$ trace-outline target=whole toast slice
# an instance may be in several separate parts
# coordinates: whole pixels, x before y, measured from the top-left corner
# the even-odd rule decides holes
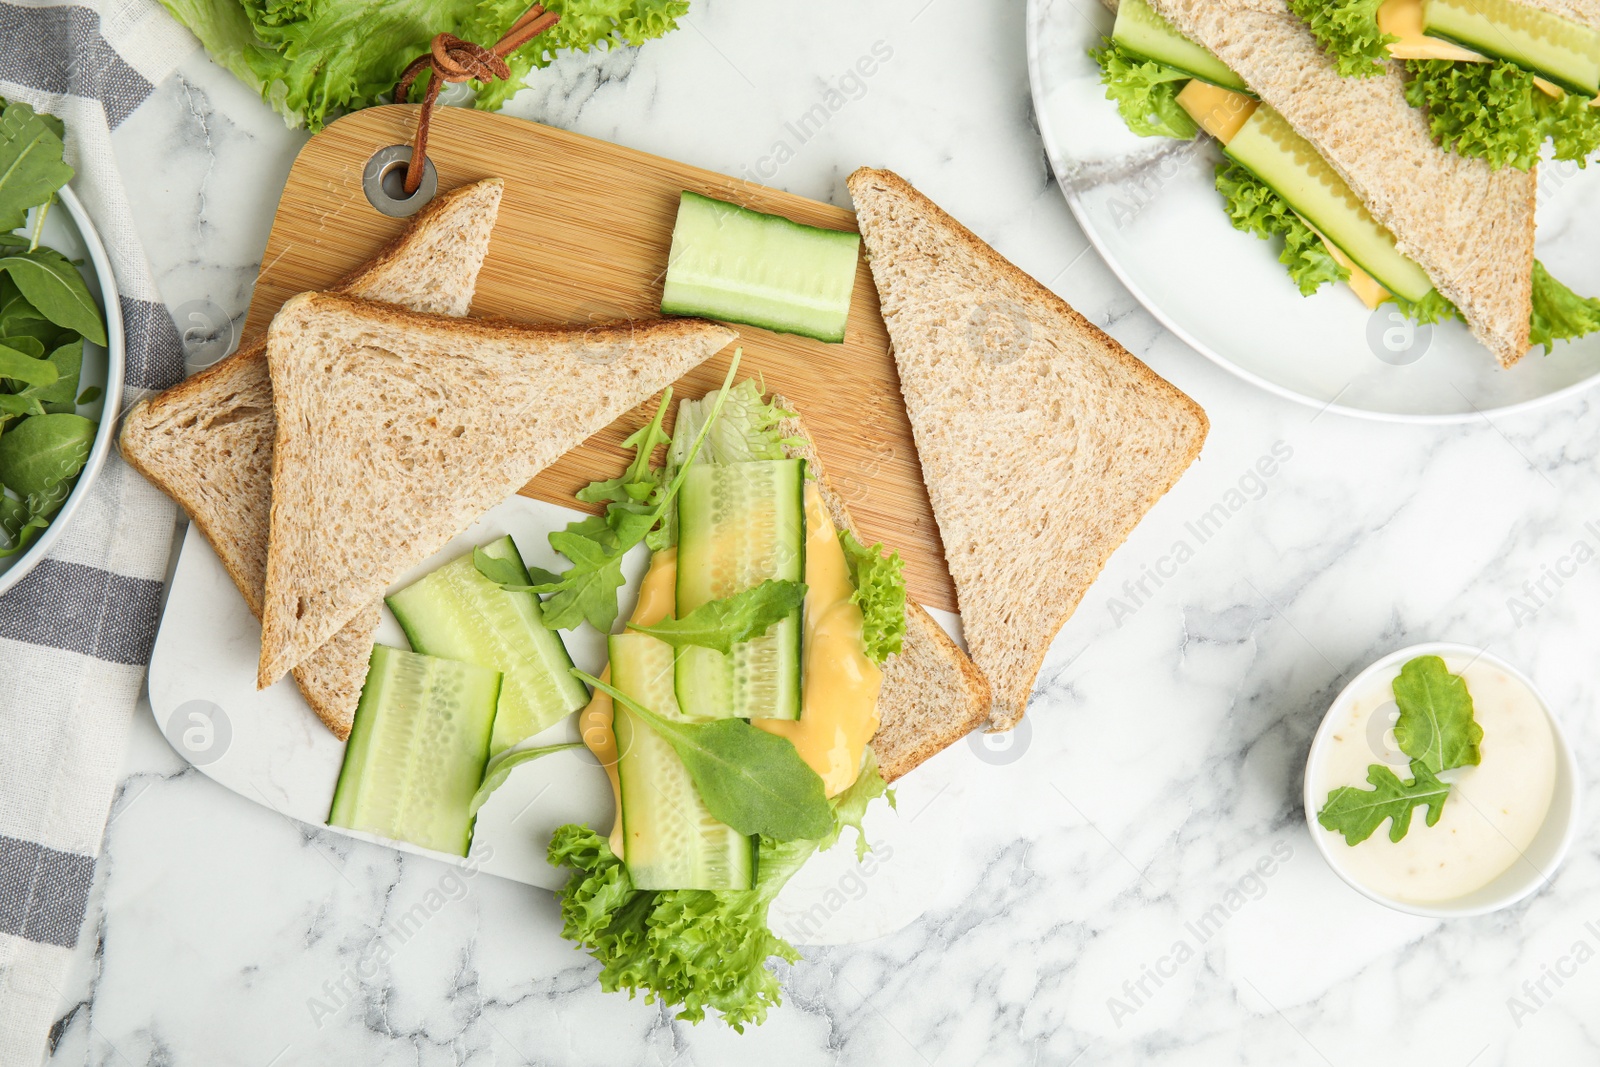
[[[135,406],[124,419],[118,445],[125,460],[179,504],[206,537],[255,616],[261,618],[267,564],[272,454],[275,422],[264,340],[250,343],[216,365]],[[503,193],[502,180],[488,178],[437,197],[418,214],[399,238],[341,285],[343,292],[440,314],[465,315],[470,305]],[[312,711],[340,740],[347,739],[366,674],[380,613],[374,602],[294,669],[297,683]]]
[[[900,652],[890,657],[884,666],[878,705],[880,725],[871,742],[882,777],[891,783],[987,721],[992,701],[988,682],[966,654],[918,603],[906,600],[906,629]],[[844,500],[832,489],[817,450],[798,416],[779,423],[790,457],[805,459],[817,482],[824,503],[836,527],[856,534],[856,528]],[[796,410],[783,396],[771,398],[781,409]]]
[[[891,172],[862,168],[848,180],[891,342],[926,485],[953,579],[968,649],[993,690],[992,729],[1009,729],[1021,720],[1041,664],[1052,641],[1112,552],[1198,455],[1209,425],[1199,406]]]
[[[418,564],[565,453],[720,350],[737,335],[730,329],[700,320],[681,319],[560,327],[421,314],[336,294],[306,292],[285,303],[268,330],[268,353],[277,419],[259,686],[270,685],[380,597],[397,577]]]
[[[1187,36],[1211,50],[1318,150],[1395,239],[1398,250],[1421,266],[1437,289],[1459,308],[1474,336],[1508,367],[1526,354],[1530,332],[1536,175],[1447,151],[1433,141],[1425,113],[1405,102],[1403,77],[1396,63],[1384,74],[1369,78],[1341,77],[1306,25],[1290,12],[1286,0],[1152,0],[1153,6]]]

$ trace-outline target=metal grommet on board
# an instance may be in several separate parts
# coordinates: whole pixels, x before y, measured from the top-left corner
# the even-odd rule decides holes
[[[425,159],[421,183],[414,194],[406,196],[404,190],[405,171],[414,151],[410,145],[393,145],[378,150],[367,162],[363,175],[363,186],[367,199],[379,212],[392,217],[408,217],[420,211],[436,194],[438,185],[437,173],[431,160]]]

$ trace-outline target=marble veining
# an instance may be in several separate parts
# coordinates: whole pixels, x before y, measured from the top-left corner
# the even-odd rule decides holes
[[[1012,748],[961,742],[901,783],[900,806],[933,865],[921,918],[868,944],[812,948],[782,973],[787,1004],[743,1038],[713,1023],[690,1028],[650,1005],[597,991],[594,965],[561,940],[550,894],[327,833],[267,811],[185,767],[141,708],[56,1036],[54,1064],[857,1064],[1580,1064],[1600,1060],[1600,835],[1590,812],[1568,863],[1548,888],[1506,913],[1444,923],[1393,913],[1360,897],[1323,866],[1304,830],[1299,783],[1311,734],[1338,688],[1386,650],[1429,638],[1486,644],[1532,676],[1562,718],[1584,768],[1600,762],[1593,649],[1600,622],[1600,560],[1571,565],[1579,543],[1600,549],[1599,416],[1587,393],[1532,413],[1426,428],[1360,422],[1275,398],[1220,370],[1157,325],[1088,246],[1051,178],[1030,113],[1022,4],[911,0],[778,6],[695,0],[689,27],[641,50],[555,64],[509,111],[738,175],[768,160],[764,182],[844,204],[843,176],[863,162],[894,167],[1204,405],[1213,427],[1202,458],[1116,554],[1056,642]],[[197,54],[115,135],[134,213],[166,299],[240,321],[285,173],[303,139]],[[893,55],[802,144],[785,131],[880,41]],[[391,931],[405,914],[425,916],[401,937]],[[793,151],[779,164],[768,158],[787,135]],[[1273,475],[1250,476],[1278,448]]]

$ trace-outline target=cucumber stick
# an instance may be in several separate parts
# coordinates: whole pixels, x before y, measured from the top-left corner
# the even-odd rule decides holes
[[[489,757],[489,742],[501,680],[499,672],[475,665],[379,646],[374,649],[327,823],[465,857],[469,848],[473,822],[470,806]]]
[[[751,888],[754,871],[753,841],[714,818],[705,806],[685,766],[670,745],[618,702],[613,709],[617,745],[625,862],[635,889],[743,890]],[[673,694],[673,648],[646,634],[628,633],[609,637],[611,684],[663,718],[682,719]]]
[[[1128,51],[1179,70],[1203,81],[1241,93],[1251,93],[1244,81],[1209,50],[1183,36],[1145,0],[1121,0],[1117,7],[1112,39]]]
[[[590,700],[586,688],[569,673],[573,664],[558,634],[543,625],[539,597],[532,593],[504,591],[477,571],[471,552],[445,565],[386,600],[417,653],[468,662],[500,671],[504,675],[491,743],[491,756],[515,745],[583,707]],[[508,535],[482,548],[486,555],[515,562],[526,584],[528,574],[512,539]]]
[[[1600,90],[1600,33],[1569,19],[1510,0],[1426,0],[1424,7],[1424,30],[1428,35],[1452,41],[1480,53],[1502,59],[1549,80],[1570,91],[1592,97]]]
[[[860,234],[816,228],[686,191],[681,194],[661,304],[662,314],[701,316],[836,342],[843,342],[856,274]]]
[[[804,580],[804,460],[770,460],[723,464],[697,464],[690,468],[678,500],[677,616],[681,617],[708,602],[734,595],[770,579]],[[700,720],[727,717],[797,719],[801,709],[801,617],[799,608],[761,636],[737,645],[727,654],[699,646],[686,646],[677,653],[676,699],[687,718]]]

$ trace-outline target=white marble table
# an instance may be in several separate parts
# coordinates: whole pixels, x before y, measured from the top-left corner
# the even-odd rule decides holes
[[[1571,859],[1551,887],[1507,913],[1446,923],[1406,917],[1370,903],[1337,880],[1312,850],[1297,797],[1311,731],[1339,686],[1385,650],[1429,638],[1486,644],[1530,672],[1559,710],[1585,766],[1600,762],[1595,693],[1600,567],[1588,563],[1528,601],[1529,590],[1580,544],[1600,548],[1599,413],[1587,397],[1531,415],[1439,429],[1354,422],[1271,398],[1228,376],[1162,332],[1089,250],[1052,182],[1030,117],[1020,0],[980,4],[925,0],[778,5],[696,0],[690,27],[641,51],[562,62],[514,102],[512,113],[845,204],[844,175],[863,162],[894,167],[1202,403],[1214,427],[1201,459],[1115,556],[1053,648],[1013,761],[962,743],[904,781],[899,800],[936,861],[920,921],[867,945],[814,949],[784,974],[786,1006],[742,1038],[713,1023],[689,1028],[653,1007],[597,991],[594,965],[561,940],[550,895],[485,876],[466,882],[384,966],[357,968],[380,923],[446,886],[442,866],[290,823],[188,770],[141,708],[51,1062],[63,1064],[814,1064],[1578,1064],[1600,1059],[1600,830],[1591,811]],[[243,316],[280,185],[303,138],[197,54],[116,135],[137,221],[168,302]],[[1134,584],[1243,480],[1249,498],[1170,580]],[[879,53],[880,69],[803,144],[789,128],[862,56]],[[1259,487],[1245,476],[1274,449],[1286,459]],[[1227,920],[1191,930],[1221,903]]]

